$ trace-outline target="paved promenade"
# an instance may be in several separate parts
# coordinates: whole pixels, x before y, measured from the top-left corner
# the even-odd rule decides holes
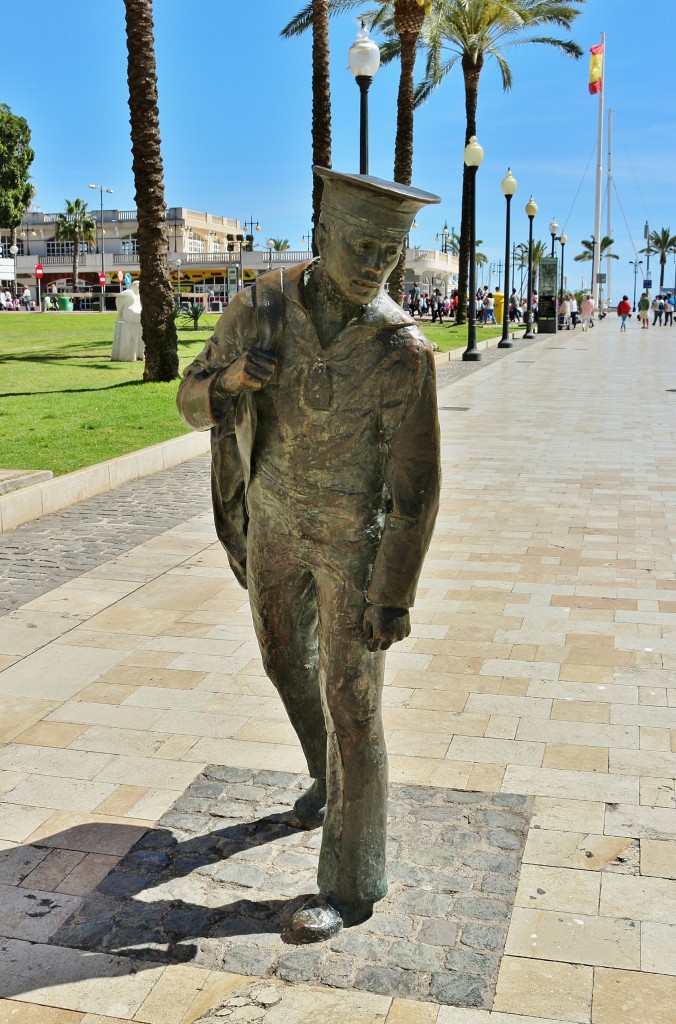
[[[0,1024],[192,1024],[217,1020],[381,1024],[672,1024],[676,1005],[676,390],[676,337],[669,328],[620,333],[610,317],[586,334],[568,331],[472,364],[450,364],[438,373],[445,473],[441,513],[421,581],[412,636],[388,654],[384,704],[394,796],[390,847],[392,892],[368,928],[351,929],[317,966],[305,950],[282,954],[260,908],[272,891],[276,910],[313,865],[317,838],[292,836],[275,818],[275,833],[246,845],[237,824],[276,809],[302,781],[303,757],[260,663],[245,594],[228,574],[209,516],[208,462],[204,458],[27,525],[0,539],[4,614],[0,625]],[[229,861],[209,859],[210,816],[219,814],[219,837],[238,851]],[[218,930],[224,900],[257,928]],[[105,906],[111,916],[108,939],[91,908]],[[178,845],[171,875],[163,874],[168,839]]]

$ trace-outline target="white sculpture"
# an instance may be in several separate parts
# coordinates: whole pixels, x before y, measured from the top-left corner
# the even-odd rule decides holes
[[[116,297],[116,305],[118,316],[115,324],[114,337],[111,355],[112,361],[132,361],[144,359],[144,348],[142,337],[140,317],[141,313],[141,303],[139,295],[139,281],[135,281]]]

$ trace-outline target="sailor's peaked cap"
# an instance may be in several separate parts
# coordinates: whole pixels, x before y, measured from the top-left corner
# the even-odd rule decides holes
[[[343,221],[350,221],[360,226],[387,232],[401,238],[408,232],[417,212],[425,206],[440,203],[440,198],[436,195],[416,188],[370,176],[342,173],[316,165],[313,170],[324,182],[321,209],[321,217],[330,216]]]

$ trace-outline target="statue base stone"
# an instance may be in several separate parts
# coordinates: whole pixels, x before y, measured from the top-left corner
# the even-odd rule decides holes
[[[128,956],[153,963],[185,962],[252,977],[359,990],[459,1006],[491,1008],[533,806],[531,797],[508,794],[487,794],[432,787],[392,785],[389,807],[388,896],[374,907],[374,917],[324,943],[301,947],[286,945],[281,937],[284,927],[309,894],[315,893],[321,830],[301,831],[290,826],[290,808],[309,780],[291,773],[211,766],[198,777],[152,830],[148,831],[50,940],[58,945]]]

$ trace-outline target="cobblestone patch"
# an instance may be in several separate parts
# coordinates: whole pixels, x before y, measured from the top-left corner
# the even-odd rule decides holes
[[[122,486],[112,491],[86,500],[0,535],[0,615],[6,614],[26,603],[194,516],[211,509],[209,456],[204,454],[173,468]]]
[[[87,899],[53,939],[57,944],[166,962],[192,962],[211,969],[288,982],[300,982],[470,1007],[490,1007],[515,895],[523,848],[532,810],[532,798],[508,794],[487,794],[428,787],[392,785],[389,807],[388,856],[389,892],[368,922],[342,932],[329,943],[300,947],[285,944],[280,936],[292,914],[315,890],[320,831],[304,832],[289,826],[289,808],[308,781],[295,774],[209,766]]]

